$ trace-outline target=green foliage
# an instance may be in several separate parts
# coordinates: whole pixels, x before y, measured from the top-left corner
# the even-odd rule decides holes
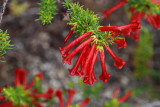
[[[29,7],[27,3],[20,4],[19,5],[18,0],[12,0],[10,4],[9,5],[10,10],[12,15],[17,16],[18,16],[23,13],[24,13],[24,10],[25,12],[28,7]]]
[[[70,105],[67,107],[79,107],[79,105]]]
[[[153,14],[160,14],[160,6],[154,3],[151,3],[150,0],[128,0],[131,6],[134,7],[136,7],[134,8],[138,11],[145,12],[147,14],[151,12]]]
[[[103,46],[105,44],[109,45],[110,39],[110,37],[109,32],[102,32],[97,29],[100,27],[99,22],[99,17],[96,17],[98,16],[88,9],[86,10],[83,9],[83,7],[82,5],[81,7],[79,3],[71,3],[71,0],[65,0],[65,2],[63,2],[63,6],[67,8],[67,12],[70,16],[70,20],[68,24],[68,25],[72,25],[73,26],[72,29],[74,29],[74,33],[80,33],[77,35],[80,35],[86,32],[91,31],[92,33],[92,35],[90,36],[94,37],[94,39],[97,43],[99,46]]]
[[[153,86],[151,85],[139,85],[141,86],[137,86],[137,87],[132,89],[132,97],[136,97],[140,95],[148,94],[152,94]]]
[[[111,106],[115,107],[119,107],[119,104],[117,99],[111,99],[110,101],[106,102],[105,101],[104,107],[111,107]]]
[[[14,103],[12,104],[14,104],[18,107],[20,107],[20,105],[26,105],[30,104],[31,98],[28,96],[29,92],[23,88],[23,87],[19,85],[20,86],[18,86],[14,88],[15,87],[3,88],[2,93],[4,94],[5,98],[6,98],[11,101]]]
[[[138,42],[138,47],[135,49],[134,54],[134,59],[133,63],[135,68],[134,73],[135,78],[140,79],[145,79],[143,78],[153,72],[152,68],[151,70],[150,62],[152,58],[153,54],[153,36],[151,34],[146,28],[142,27],[142,32],[140,40]]]
[[[39,93],[42,93],[42,82],[39,77],[36,77],[35,80],[34,88],[38,90],[35,92]]]
[[[99,97],[99,93],[101,92],[102,88],[102,84],[101,83],[97,83],[94,85],[92,87],[83,83],[82,79],[80,79],[79,82],[79,89],[83,92],[82,95],[84,98],[91,97],[89,98],[98,99]]]
[[[131,107],[129,105],[125,103],[126,104],[119,104],[118,99],[114,99],[116,98],[112,99],[109,101],[105,102],[103,107]]]
[[[0,62],[6,62],[1,60],[5,59],[4,58],[5,53],[6,55],[6,50],[8,49],[12,49],[11,46],[14,46],[10,44],[10,39],[9,41],[10,37],[8,33],[7,35],[7,29],[4,33],[0,28]]]
[[[54,17],[55,14],[56,16],[56,11],[57,7],[56,4],[56,0],[41,0],[41,3],[39,3],[40,9],[39,15],[40,15],[39,19],[36,20],[41,20],[43,25],[51,23],[51,22]]]

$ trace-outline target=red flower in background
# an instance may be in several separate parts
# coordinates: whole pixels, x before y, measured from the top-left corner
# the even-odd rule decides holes
[[[130,6],[129,12],[131,12],[131,18],[130,23],[139,23],[139,25],[141,24],[141,20],[142,18],[146,19],[146,21],[150,24],[152,24],[155,29],[156,29],[160,28],[160,15],[158,14],[152,14],[151,12],[147,13],[143,12],[143,10],[139,11],[141,10],[136,10],[136,6],[135,8],[134,5],[132,6],[131,4],[131,8]],[[121,2],[107,10],[104,10],[102,13],[106,19],[107,18],[110,16],[111,12],[112,13],[117,10],[124,5],[124,4],[129,3],[132,4],[132,2],[130,3],[130,1],[125,0],[121,0]],[[135,28],[134,33],[129,29],[130,30],[125,31],[129,33],[130,36],[132,33],[132,37],[135,41],[139,40],[139,37],[140,29],[136,29]],[[155,3],[155,4],[160,6],[160,0],[151,0],[150,3]],[[147,5],[145,4],[140,4],[145,6],[149,9],[147,10],[150,11],[150,8],[148,4]],[[116,31],[120,29],[113,29],[112,25],[109,29],[112,29]]]
[[[123,96],[118,99],[119,104],[123,103],[123,102],[131,96],[132,92],[131,90],[129,91]],[[115,88],[113,93],[112,98],[116,98],[117,94],[118,94],[118,90],[120,89],[116,88]]]
[[[33,87],[33,86],[35,82],[35,80],[37,77],[40,81],[41,79],[42,81],[43,77],[42,73],[37,74],[35,77],[35,79],[34,79],[28,84],[26,84],[26,76],[27,72],[26,70],[17,68],[17,69],[14,70],[15,78],[14,86],[15,86],[14,90],[15,90],[19,87],[22,87],[23,92],[27,92],[28,93],[23,95],[23,98],[27,97],[28,99],[29,97],[29,102],[36,106],[37,107],[44,107],[41,103],[37,102],[37,99],[40,98],[50,99],[51,98],[53,93],[53,89],[51,88],[49,88],[47,92],[43,93],[39,93],[39,91],[37,94],[37,90],[39,90]],[[4,101],[1,105],[0,103],[0,107],[16,107],[16,106],[12,100],[8,98],[7,99],[5,95],[3,95],[1,96],[0,97],[1,102],[3,99],[5,102]],[[7,88],[1,89],[0,93],[4,94],[3,93],[3,91],[4,89],[7,90],[12,87],[5,87]],[[21,104],[20,103],[21,107],[29,107],[29,105],[25,105]],[[19,92],[20,95],[19,96],[24,93],[21,93]],[[5,101],[6,99],[7,101]]]
[[[108,18],[110,15],[112,13],[116,10],[123,6],[123,5],[127,3],[127,0],[122,0],[121,2],[112,7],[107,10],[105,10],[101,13],[105,16],[104,17]]]
[[[56,90],[55,95],[59,100],[60,104],[59,102],[59,107],[69,107],[67,106],[71,105],[72,100],[75,94],[75,90],[73,89],[68,89],[67,93],[68,91],[68,96],[66,104],[65,105],[62,97],[63,97],[63,91],[61,90]],[[90,102],[90,99],[88,98],[87,97],[84,101],[79,104],[79,107],[83,107],[88,103]]]

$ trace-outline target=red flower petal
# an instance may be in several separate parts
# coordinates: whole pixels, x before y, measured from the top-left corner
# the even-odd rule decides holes
[[[72,69],[68,69],[71,76],[76,75],[74,74],[78,75],[78,72],[77,71],[83,58],[82,58],[88,48],[88,45],[84,47],[79,56],[75,64]]]
[[[90,102],[90,98],[86,98],[84,101],[79,104],[79,107],[83,107],[88,103]]]
[[[117,57],[113,51],[112,51],[110,47],[107,47],[107,45],[104,45],[105,48],[115,61],[114,65],[119,69],[121,69],[126,63],[126,62],[122,60],[123,59]]]
[[[101,66],[102,70],[102,74],[99,76],[99,80],[100,79],[104,82],[106,83],[109,79],[110,78],[110,74],[109,74],[106,72],[105,59],[104,51],[102,50],[101,50],[99,55],[100,57]]]
[[[64,104],[62,96],[63,92],[61,90],[57,90],[55,93],[55,96],[58,97],[58,98],[60,102],[60,106],[58,107],[64,107]]]
[[[92,45],[90,50],[88,54],[86,55],[88,55],[86,59],[85,58],[85,63],[79,74],[81,77],[85,77],[85,76],[87,73],[87,68],[90,66],[88,66],[91,59],[94,54],[94,50],[96,49],[96,43],[95,41]]]
[[[151,2],[156,4],[160,6],[160,0],[151,0]]]
[[[46,107],[41,104],[35,101],[32,101],[32,102],[35,106],[36,107]]]
[[[26,85],[26,74],[27,74],[26,70],[17,68],[14,70],[15,76],[15,86],[19,85],[20,84],[25,87]]]
[[[91,32],[87,32],[83,34],[74,40],[70,43],[64,47],[59,47],[60,51],[62,55],[67,55],[71,48],[81,41],[85,38],[91,35],[93,33]]]
[[[98,54],[98,50],[95,50],[93,57],[90,62],[89,69],[88,70],[88,74],[87,75],[89,76],[85,77],[84,76],[83,82],[88,84],[91,85],[96,81],[97,81],[97,80],[94,74],[94,65],[97,59]]]
[[[83,48],[90,43],[93,39],[93,37],[90,37],[90,38],[86,40],[83,42],[69,54],[65,57],[63,58],[63,62],[67,64],[67,62],[70,66],[71,65],[71,61],[74,56]]]
[[[75,90],[73,89],[68,89],[68,97],[67,101],[66,106],[67,107],[71,104],[72,99],[75,94]]]
[[[65,44],[73,33],[74,31],[74,29],[72,29],[66,37],[64,41],[64,45]]]
[[[114,90],[112,97],[112,98],[116,98],[119,88],[118,90],[117,86]]]
[[[122,1],[109,9],[102,12],[102,13],[106,19],[107,18],[108,18],[112,12],[113,12],[124,5],[126,2],[127,4],[127,0],[122,0]]]
[[[124,96],[118,99],[118,102],[121,103],[125,101],[125,100],[131,96],[132,92],[133,91],[128,91]]]
[[[137,30],[133,35],[133,37],[132,37],[134,41],[138,41],[140,39],[140,35],[139,34],[140,30]]]
[[[117,39],[114,41],[117,45],[119,49],[122,48],[127,47],[127,44],[125,38],[121,39]]]

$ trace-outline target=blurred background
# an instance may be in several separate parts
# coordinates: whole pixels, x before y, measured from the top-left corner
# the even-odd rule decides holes
[[[119,50],[115,44],[111,47],[117,55],[126,61],[126,65],[120,70],[113,66],[114,61],[110,55],[105,51],[106,59],[105,57],[106,62],[107,72],[111,74],[111,77],[108,83],[104,83],[100,80],[92,86],[87,85],[83,84],[80,78],[75,76],[71,77],[68,72],[68,68],[73,67],[63,64],[61,56],[59,49],[60,46],[64,46],[63,41],[65,37],[71,29],[67,25],[67,19],[65,15],[66,11],[67,10],[62,7],[61,2],[63,0],[57,0],[58,9],[57,14],[51,24],[43,26],[40,21],[34,21],[40,17],[36,14],[39,12],[39,7],[37,3],[41,0],[9,0],[2,22],[1,27],[2,30],[7,30],[11,37],[11,42],[14,46],[12,50],[8,50],[5,56],[6,63],[0,63],[0,88],[7,84],[12,84],[14,79],[14,74],[13,70],[18,67],[19,68],[23,68],[28,71],[27,80],[30,81],[37,72],[42,72],[44,76],[43,86],[45,90],[49,86],[55,89],[61,89],[65,90],[72,87],[76,89],[76,94],[73,101],[73,104],[76,104],[83,99],[89,96],[91,98],[91,102],[85,107],[103,107],[103,104],[108,101],[112,96],[114,88],[119,87],[118,98],[122,96],[129,90],[133,91],[132,95],[125,103],[129,104],[129,107],[160,107],[160,30],[155,30],[152,26],[148,24],[143,19],[142,23],[142,27],[140,36],[140,40],[136,42],[131,39],[133,38],[126,38],[127,43],[127,47]],[[126,5],[113,13],[108,19],[104,19],[101,13],[102,11],[111,7],[121,1],[119,0],[74,0],[79,1],[81,5],[84,5],[84,9],[88,8],[96,13],[100,17],[100,21],[101,25],[121,25],[128,24],[130,19],[128,11]],[[95,71],[97,79],[101,72],[101,67],[99,57],[95,65]],[[76,38],[72,35],[68,43]],[[78,56],[78,55],[72,59],[74,63]]]

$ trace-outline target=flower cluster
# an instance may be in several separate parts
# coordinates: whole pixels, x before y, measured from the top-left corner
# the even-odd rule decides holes
[[[9,86],[4,87],[6,88],[0,89],[0,93],[2,94],[0,97],[0,101],[2,101],[4,102],[0,104],[1,107],[18,107],[16,106],[23,107],[30,107],[34,105],[34,106],[39,107],[45,107],[39,102],[38,102],[40,98],[49,99],[51,98],[53,93],[53,89],[51,88],[49,88],[47,92],[44,93],[39,91],[41,89],[38,87],[36,87],[36,82],[42,80],[43,78],[42,74],[41,73],[37,74],[33,80],[28,84],[26,84],[26,77],[27,71],[23,69],[18,69],[18,68],[14,70],[15,75],[15,79],[14,86],[15,87]]]
[[[120,107],[118,106],[122,103],[131,96],[132,92],[131,90],[129,91],[123,96],[118,99],[116,97],[119,89],[117,88],[115,88],[113,93],[112,98],[110,101],[105,103],[104,106],[105,107],[109,107],[113,106],[116,107]]]
[[[77,38],[67,45],[63,47],[60,47],[60,51],[62,55],[63,61],[66,64],[72,65],[71,61],[74,56],[79,52],[80,52],[80,54],[72,69],[68,69],[71,76],[75,75],[79,76],[83,78],[83,82],[91,85],[92,84],[96,81],[97,81],[97,79],[94,74],[94,65],[97,59],[98,54],[99,54],[101,65],[102,70],[102,74],[99,76],[99,80],[100,79],[106,83],[110,77],[110,76],[111,75],[106,72],[105,60],[105,56],[103,46],[106,50],[112,57],[115,61],[114,65],[119,69],[120,69],[125,65],[125,61],[115,55],[115,54],[109,46],[113,44],[114,43],[116,43],[119,49],[127,46],[125,39],[126,38],[119,37],[119,33],[128,37],[132,34],[131,33],[136,31],[141,28],[140,27],[138,22],[134,22],[123,26],[116,25],[110,26],[100,26],[98,21],[99,19],[94,13],[88,10],[89,9],[85,10],[77,3],[70,3],[70,0],[65,0],[65,2],[63,3],[65,7],[69,8],[67,12],[68,12],[71,18],[70,19],[69,25],[71,25],[71,30],[67,36],[66,37],[64,43],[66,43],[70,36],[74,33],[80,33],[81,35],[77,37]],[[80,45],[76,47],[73,51],[69,53],[69,52],[76,44],[80,43]],[[81,16],[78,15],[81,14]]]
[[[14,70],[15,76],[14,87],[12,86],[7,86],[2,89],[0,89],[0,93],[1,93],[0,97],[0,101],[2,101],[2,104],[1,102],[0,107],[33,107],[31,106],[38,107],[47,107],[43,104],[41,103],[46,103],[46,105],[54,106],[49,103],[53,102],[53,96],[58,97],[60,101],[60,106],[58,107],[67,107],[70,106],[72,99],[75,93],[75,90],[73,89],[68,89],[68,99],[66,105],[67,106],[64,106],[63,100],[62,97],[63,92],[61,90],[57,90],[55,91],[51,88],[49,88],[46,92],[42,92],[42,86],[41,81],[43,78],[43,77],[42,73],[37,74],[33,80],[30,83],[26,84],[26,77],[27,71],[23,69],[18,69],[18,68]],[[87,98],[82,102],[80,103],[78,107],[84,107],[88,102],[89,104],[90,99],[88,98]]]
[[[73,98],[75,94],[75,90],[73,89],[68,89],[67,92],[68,92],[68,96],[66,104],[65,105],[62,97],[63,95],[63,91],[61,90],[56,90],[55,95],[59,100],[60,104],[59,103],[59,107],[69,107],[71,104]],[[89,100],[91,99],[87,98],[79,104],[78,107],[84,107],[84,106],[91,101]]]
[[[136,23],[141,23],[141,19],[143,18],[150,24],[152,24],[155,29],[160,28],[160,4],[159,0],[143,0],[145,1],[137,0],[121,0],[121,2],[116,5],[112,7],[107,10],[105,10],[101,13],[103,13],[104,17],[108,18],[112,12],[113,12],[118,9],[125,4],[129,4],[130,10],[129,8],[129,12],[131,12],[131,21],[130,21],[131,23],[138,22]],[[135,32],[132,36],[135,41],[139,40],[139,34],[140,30],[139,29],[135,31]]]

